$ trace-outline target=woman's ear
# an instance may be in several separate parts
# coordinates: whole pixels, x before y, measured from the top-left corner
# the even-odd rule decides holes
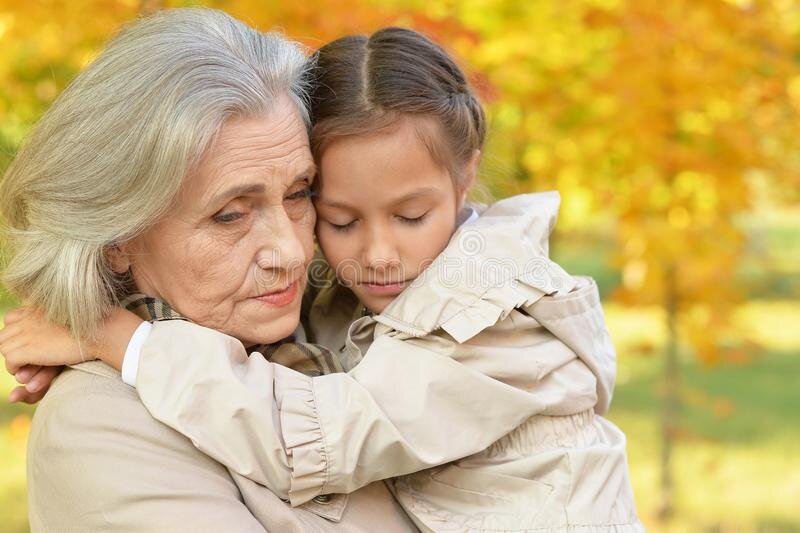
[[[475,184],[477,177],[478,169],[480,162],[481,150],[475,149],[472,154],[464,169],[463,180],[459,192],[458,210],[460,211],[463,207],[466,201],[467,196]]]
[[[128,272],[131,266],[130,255],[128,252],[128,243],[124,243],[122,244],[113,244],[106,247],[104,252],[107,260],[112,270],[117,274],[124,274]]]

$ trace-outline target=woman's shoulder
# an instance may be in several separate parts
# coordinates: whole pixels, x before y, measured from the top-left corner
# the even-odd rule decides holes
[[[167,441],[185,440],[186,447],[194,449],[189,441],[152,417],[133,388],[124,383],[116,370],[100,361],[93,361],[66,368],[53,382],[50,389],[35,411],[29,446],[35,446],[44,441],[66,437],[77,445],[86,440],[112,434],[119,445],[135,441],[134,446],[141,446],[143,442],[148,440],[160,445]]]
[[[126,449],[140,449],[162,446],[168,443],[172,446],[178,445],[189,451],[195,450],[188,440],[153,418],[139,399],[135,389],[123,383],[117,371],[101,362],[94,361],[68,368],[56,379],[35,412],[29,440],[29,449],[36,452],[34,459],[42,461],[47,454],[57,454],[64,458],[70,455],[76,459],[86,454],[81,460],[92,462],[91,452],[112,438],[117,452],[128,453]]]
[[[120,403],[130,403],[132,408],[136,409],[135,403],[141,405],[134,389],[122,382],[119,372],[100,361],[92,361],[67,367],[53,382],[50,389],[38,406],[36,412],[36,416],[41,417],[66,412],[72,409],[89,410],[93,413],[102,414],[112,403],[118,408]],[[97,403],[96,399],[105,400]]]
[[[195,448],[190,440],[152,418],[134,390],[122,382],[117,372],[101,363],[93,362],[66,369],[55,381],[35,412],[28,442],[28,481],[32,523],[41,531],[58,531],[58,524],[81,524],[84,530],[107,528],[109,523],[154,524],[178,526],[170,517],[171,513],[156,504],[162,497],[166,503],[175,494],[215,494],[218,500],[226,498],[235,504],[239,499],[236,487],[226,469]]]

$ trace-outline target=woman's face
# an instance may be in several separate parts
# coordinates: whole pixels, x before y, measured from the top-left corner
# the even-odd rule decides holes
[[[417,277],[446,246],[455,228],[458,211],[463,201],[463,195],[455,190],[449,173],[434,162],[425,146],[415,133],[415,119],[408,118],[399,122],[396,128],[374,134],[342,138],[327,146],[320,158],[319,196],[316,202],[318,216],[317,237],[326,258],[343,284],[349,287],[371,312],[381,312],[413,279]]]
[[[249,344],[274,342],[291,334],[297,326],[307,267],[312,257],[315,213],[309,194],[315,171],[305,126],[295,104],[287,97],[282,97],[268,114],[255,118],[231,118],[223,125],[216,140],[204,155],[196,171],[186,177],[178,198],[169,215],[122,249],[139,291],[164,300],[177,311],[198,324],[224,332]]]

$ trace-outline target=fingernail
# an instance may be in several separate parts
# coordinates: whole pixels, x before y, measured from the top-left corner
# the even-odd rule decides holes
[[[10,403],[15,403],[19,401],[21,396],[21,392],[19,389],[15,389],[10,392],[8,399]]]
[[[32,372],[29,370],[19,370],[14,376],[17,382],[24,385],[29,382],[32,376]]]
[[[35,381],[28,383],[25,385],[25,389],[30,393],[34,393],[40,390],[42,386],[38,381]]]

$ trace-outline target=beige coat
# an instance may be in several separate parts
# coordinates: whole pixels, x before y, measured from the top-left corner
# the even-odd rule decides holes
[[[32,533],[88,533],[92,532],[173,533],[341,532],[370,533],[381,531],[408,533],[415,529],[382,482],[373,483],[351,494],[344,500],[317,503],[312,500],[295,509],[260,485],[226,468],[195,448],[187,438],[152,418],[140,401],[134,389],[122,383],[119,373],[99,361],[79,365],[62,373],[37,409],[28,445],[29,519]]]
[[[310,378],[246,353],[238,342],[219,333],[182,322],[158,323],[144,347],[136,384],[144,403],[155,417],[191,438],[198,448],[239,473],[299,505],[322,493],[349,493],[373,481],[398,476],[389,484],[417,526],[426,531],[639,531],[626,463],[624,434],[600,415],[608,409],[614,384],[615,355],[606,330],[596,286],[592,280],[571,277],[547,257],[547,242],[558,210],[558,195],[548,193],[510,198],[493,205],[476,221],[460,228],[440,257],[380,315],[361,317],[344,329],[354,309],[340,309],[324,290],[311,314],[312,336],[336,347],[341,342],[349,372]]]

